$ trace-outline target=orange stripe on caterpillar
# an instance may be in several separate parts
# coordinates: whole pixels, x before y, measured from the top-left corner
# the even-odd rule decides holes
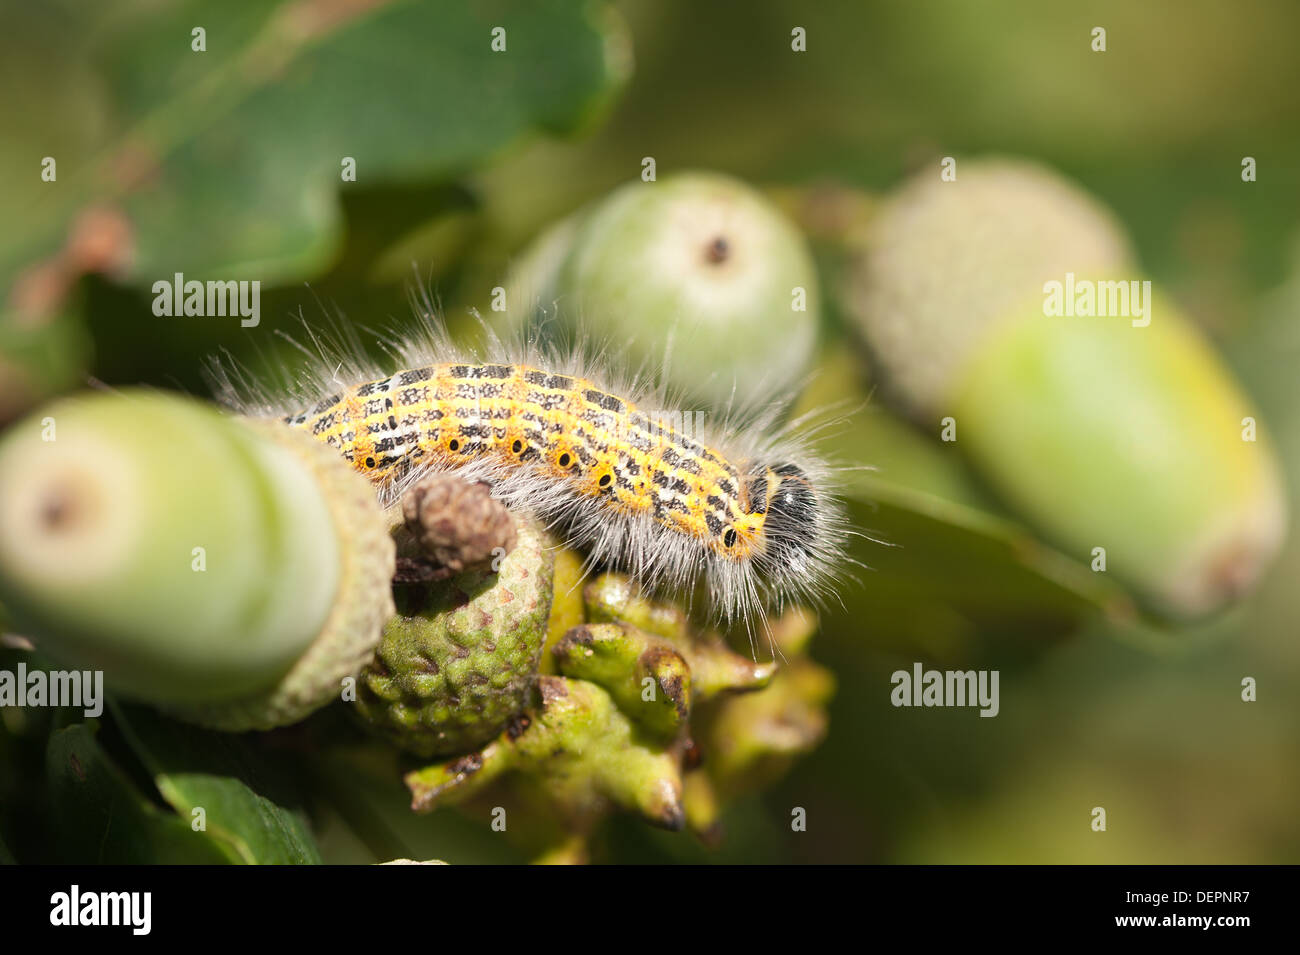
[[[567,486],[571,492],[622,515],[650,515],[659,525],[698,541],[723,558],[742,562],[773,548],[765,532],[770,513],[778,520],[799,520],[798,508],[811,506],[811,489],[805,476],[793,465],[748,467],[749,462],[735,462],[589,380],[520,364],[447,362],[403,371],[328,396],[307,410],[284,417],[285,422],[340,450],[353,467],[388,488],[420,466],[455,469],[486,460],[504,467],[526,469]]]
[[[733,412],[716,427],[696,412],[648,410],[671,407],[671,400],[645,380],[628,379],[589,356],[581,343],[566,349],[528,341],[502,342],[485,323],[486,343],[478,353],[458,346],[427,307],[415,326],[382,340],[402,370],[389,374],[371,361],[346,325],[335,329],[335,340],[307,328],[306,361],[286,393],[261,384],[234,363],[213,362],[209,371],[224,402],[244,414],[278,418],[338,450],[358,470],[370,477],[381,500],[390,505],[426,473],[448,471],[491,485],[493,495],[514,510],[531,512],[570,546],[586,551],[588,567],[622,569],[648,591],[692,603],[699,583],[707,587],[704,612],[713,619],[743,620],[749,630],[791,602],[821,602],[844,574],[847,519],[834,491],[836,473],[811,449],[798,421],[782,425],[783,399]]]

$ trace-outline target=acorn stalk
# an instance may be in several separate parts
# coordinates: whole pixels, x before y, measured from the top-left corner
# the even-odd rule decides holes
[[[109,687],[207,725],[228,729],[263,728],[295,721],[339,695],[343,678],[357,673],[378,642],[380,625],[391,613],[392,542],[369,484],[328,449],[275,423],[232,418],[194,401],[160,393],[130,391],[81,395],[58,401],[16,425],[0,439],[0,597],[12,614],[17,628],[69,665],[103,671]]]

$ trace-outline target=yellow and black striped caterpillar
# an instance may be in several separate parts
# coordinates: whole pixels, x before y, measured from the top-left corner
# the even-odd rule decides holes
[[[689,589],[703,576],[717,617],[748,620],[788,600],[816,600],[837,574],[844,534],[842,515],[828,488],[826,466],[761,416],[745,427],[716,430],[683,426],[704,416],[665,410],[660,395],[631,383],[619,388],[600,372],[582,367],[581,349],[562,357],[527,344],[513,351],[493,337],[485,358],[470,357],[451,344],[439,326],[430,326],[420,346],[395,345],[400,371],[382,376],[353,358],[331,355],[317,342],[324,372],[304,380],[295,405],[253,397],[224,377],[224,389],[242,411],[272,415],[334,447],[359,471],[369,476],[388,502],[429,471],[455,471],[469,480],[485,480],[508,506],[530,510],[589,555],[589,565],[623,568],[650,590]]]

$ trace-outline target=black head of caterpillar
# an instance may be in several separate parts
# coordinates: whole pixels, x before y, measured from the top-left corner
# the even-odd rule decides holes
[[[749,514],[763,514],[763,544],[764,564],[783,566],[797,575],[806,574],[823,560],[823,546],[820,540],[818,497],[808,477],[797,465],[787,463],[774,466],[761,466],[750,472],[748,484]]]

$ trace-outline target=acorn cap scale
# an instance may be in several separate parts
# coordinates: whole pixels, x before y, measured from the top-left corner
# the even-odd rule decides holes
[[[481,745],[500,733],[509,719],[523,710],[536,677],[551,607],[554,555],[540,527],[522,520],[517,526],[517,544],[494,572],[490,567],[470,570],[441,582],[408,589],[399,603],[399,613],[386,624],[381,644],[362,677],[355,709],[365,724],[404,749],[425,756],[459,754]]]

